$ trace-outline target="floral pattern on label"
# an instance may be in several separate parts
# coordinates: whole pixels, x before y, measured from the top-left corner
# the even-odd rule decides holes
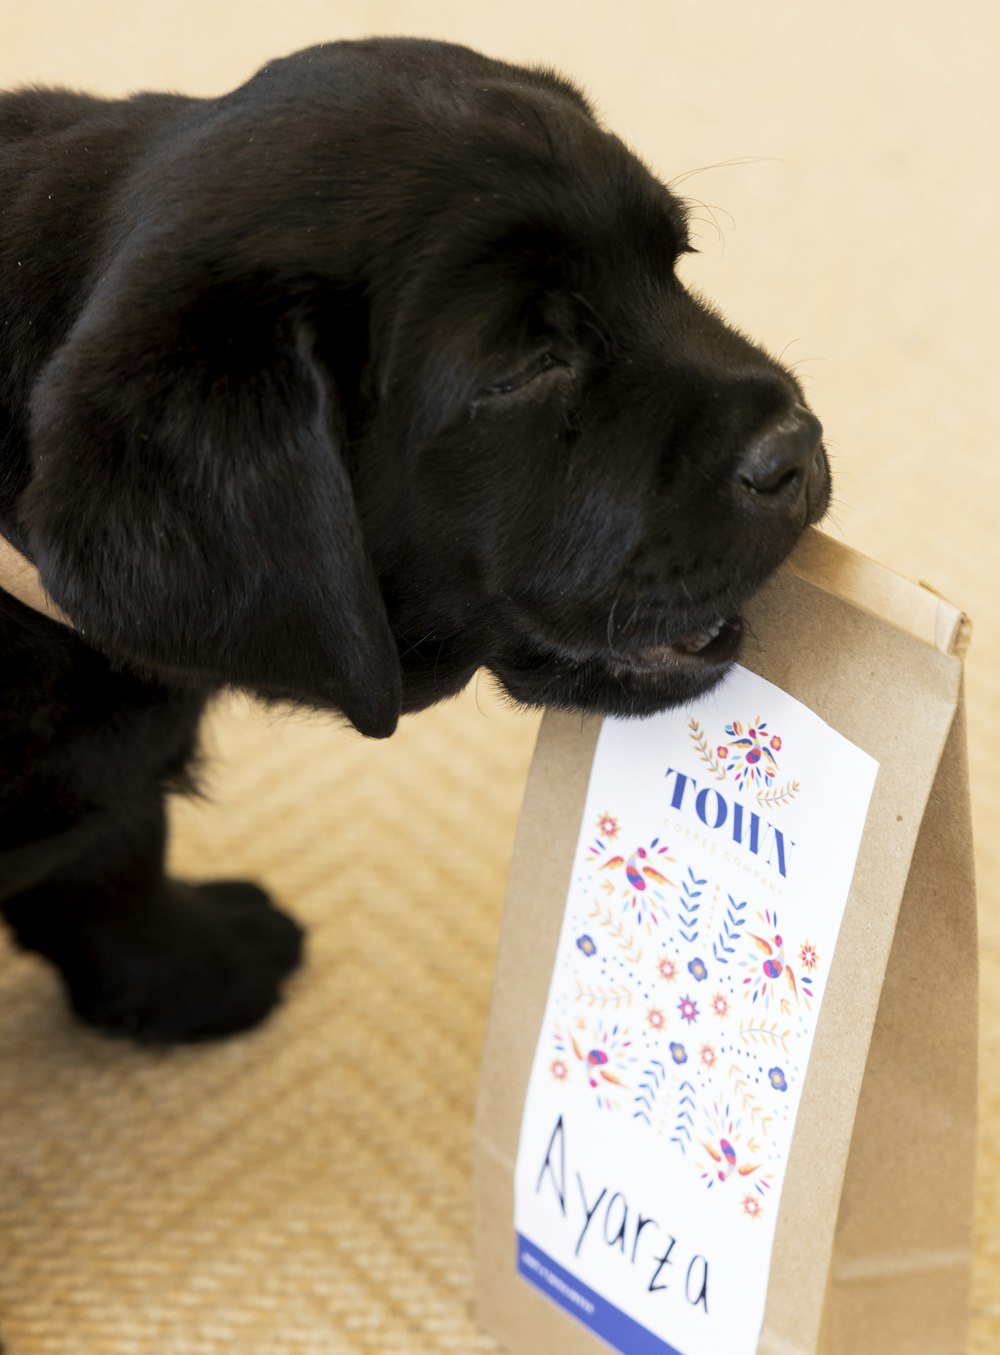
[[[752,910],[751,900],[737,898],[708,874],[697,874],[666,841],[654,836],[626,854],[606,842],[607,831],[587,842],[576,865],[558,985],[549,997],[558,1019],[552,1029],[551,1070],[560,1080],[576,1069],[595,1093],[594,1104],[608,1114],[630,1115],[689,1162],[691,1171],[709,1187],[730,1182],[734,1219],[749,1222],[760,1218],[772,1167],[780,1156],[772,1131],[788,1119],[788,1089],[805,1071],[802,1044],[810,1030],[805,1016],[823,981],[822,965],[807,930],[799,933],[793,916],[779,926],[778,909]],[[635,841],[627,815],[613,810],[594,825],[598,830],[611,819],[621,841]],[[755,1190],[761,1201],[752,1211],[744,1210],[740,1182]]]
[[[691,708],[640,721],[605,721],[599,738],[570,874],[561,930],[524,1110],[514,1181],[519,1272],[618,1349],[669,1355],[752,1355],[763,1315],[774,1231],[798,1108],[877,767],[808,709],[761,678],[738,668],[723,690]]]

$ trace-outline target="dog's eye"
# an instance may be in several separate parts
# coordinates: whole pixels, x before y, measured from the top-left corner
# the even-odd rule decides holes
[[[532,360],[529,364],[501,380],[484,388],[480,396],[489,396],[504,395],[521,389],[555,368],[565,367],[566,364],[552,353],[548,352]]]

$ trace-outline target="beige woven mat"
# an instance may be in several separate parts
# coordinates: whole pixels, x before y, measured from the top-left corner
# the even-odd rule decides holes
[[[483,680],[458,701],[409,721],[390,743],[370,744],[318,721],[273,718],[235,699],[220,707],[210,728],[212,805],[177,805],[175,866],[193,876],[237,870],[266,880],[309,927],[309,959],[275,1018],[259,1032],[223,1045],[168,1053],[142,1052],[89,1035],[64,1016],[51,975],[28,957],[0,956],[0,1311],[9,1355],[432,1355],[493,1350],[475,1331],[470,1308],[470,1130],[477,1068],[507,857],[536,720],[506,711]],[[986,962],[982,1228],[977,1266],[977,1355],[996,1351],[997,1227],[1000,1211],[1000,1165],[994,1137],[1000,1052],[1000,964],[991,950]]]
[[[0,1317],[9,1355],[469,1355],[492,1347],[475,1333],[470,1313],[469,1148],[474,1088],[508,853],[535,722],[501,708],[483,682],[456,702],[413,719],[387,744],[370,744],[317,720],[268,718],[235,699],[220,708],[210,730],[212,805],[177,806],[175,865],[195,878],[241,872],[264,879],[310,928],[309,959],[277,1017],[258,1033],[222,1046],[155,1055],[95,1039],[68,1022],[48,971],[0,945]],[[1000,498],[1000,385],[995,378],[1000,315],[1000,216],[992,139],[1000,114],[994,67],[1000,12],[990,0],[970,0],[957,14],[900,0],[744,6],[725,1],[504,0],[283,0],[173,0],[140,6],[116,0],[0,0],[0,84],[60,80],[113,93],[145,86],[208,92],[226,89],[271,56],[326,38],[395,31],[450,37],[511,58],[556,63],[584,80],[604,114],[665,177],[736,157],[772,157],[704,173],[683,186],[713,206],[697,210],[703,255],[687,264],[692,281],[773,348],[805,362],[800,367],[836,454],[836,529],[852,544],[908,575],[926,578],[975,616],[969,695],[983,946],[982,1103],[973,1355],[1000,1351],[1000,788],[1000,634],[996,505]]]
[[[355,735],[299,718],[277,721],[234,700],[219,710],[209,741],[219,749],[208,784],[219,806],[178,805],[176,867],[194,875],[235,870],[265,879],[309,927],[309,959],[278,1015],[259,1033],[216,1047],[162,1054],[137,1051],[83,1033],[64,1017],[50,976],[28,958],[3,959],[0,1050],[0,1308],[9,1355],[214,1355],[218,1352],[462,1352],[491,1348],[475,1336],[469,1309],[470,1122],[504,872],[534,723],[501,709],[484,684],[452,705],[408,722],[390,744],[365,744]]]

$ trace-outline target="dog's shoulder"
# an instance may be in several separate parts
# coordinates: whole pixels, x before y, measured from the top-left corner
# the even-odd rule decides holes
[[[17,148],[23,153],[33,145],[50,144],[55,140],[72,140],[77,133],[88,133],[98,136],[147,125],[177,107],[191,101],[177,95],[156,93],[143,93],[124,98],[106,98],[59,87],[27,86],[9,91],[0,91],[0,149]]]
[[[65,131],[87,116],[101,101],[91,96],[70,90],[31,86],[8,92],[0,92],[0,146],[8,146]]]

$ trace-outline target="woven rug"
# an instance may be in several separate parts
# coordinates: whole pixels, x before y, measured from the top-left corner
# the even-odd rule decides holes
[[[32,959],[3,954],[0,1050],[0,1308],[8,1355],[182,1355],[234,1352],[464,1352],[493,1347],[475,1335],[470,1309],[470,1132],[478,1062],[506,862],[536,721],[504,710],[483,681],[452,704],[405,723],[391,743],[371,744],[326,722],[274,718],[235,699],[218,708],[206,741],[215,752],[207,786],[217,805],[176,805],[175,870],[192,876],[233,871],[264,880],[309,928],[308,960],[278,1013],[259,1032],[218,1046],[164,1053],[143,1052],[84,1033],[64,1015],[54,979]]]
[[[471,1308],[470,1141],[476,1080],[508,855],[537,720],[505,709],[483,678],[458,700],[408,721],[390,742],[372,745],[326,720],[264,713],[238,697],[221,702],[207,726],[209,803],[178,803],[174,809],[173,868],[190,877],[258,877],[309,929],[308,959],[274,1018],[256,1033],[216,1046],[154,1054],[88,1035],[68,1019],[53,975],[0,940],[0,1326],[8,1355],[472,1355],[495,1348],[475,1330]],[[777,352],[801,335],[789,358],[826,358],[800,366],[835,455],[837,506],[830,530],[904,574],[929,580],[975,617],[968,690],[983,943],[982,1103],[972,1355],[994,1355],[1000,1348],[1000,795],[1000,627],[995,517],[1000,491],[1000,388],[995,378],[1000,252],[989,131],[1000,119],[993,60],[1000,20],[989,0],[975,0],[949,21],[937,8],[843,0],[833,18],[828,4],[762,7],[625,0],[613,11],[589,0],[471,0],[289,0],[279,8],[233,0],[180,0],[140,7],[113,0],[6,0],[0,85],[53,80],[115,93],[148,86],[214,93],[231,87],[267,59],[310,42],[377,31],[437,34],[519,60],[555,63],[583,80],[604,114],[665,177],[740,157],[770,158],[706,172],[680,190],[698,194],[702,258],[688,261],[690,279]]]
[[[210,804],[176,804],[174,869],[191,877],[238,872],[264,880],[310,929],[308,959],[276,1015],[259,1032],[219,1045],[157,1054],[84,1033],[65,1015],[53,976],[28,956],[0,955],[0,1304],[7,1355],[431,1355],[495,1350],[475,1329],[471,1308],[470,1137],[477,1070],[507,858],[536,721],[506,709],[483,679],[457,701],[406,721],[392,741],[375,745],[315,719],[277,718],[234,698],[219,706],[208,728]],[[976,1355],[996,1352],[1000,1162],[991,1125],[1000,1111],[1000,961],[991,949],[985,954],[981,1230],[977,1268]]]

